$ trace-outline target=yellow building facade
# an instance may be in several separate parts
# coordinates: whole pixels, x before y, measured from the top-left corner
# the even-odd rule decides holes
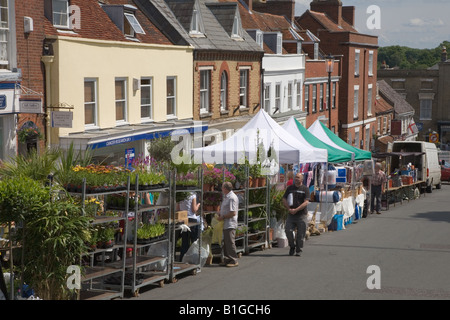
[[[118,144],[123,145],[116,152],[122,154],[120,150],[126,148],[128,144],[139,149],[144,149],[145,134],[176,126],[177,122],[193,119],[193,49],[189,46],[172,46],[119,41],[108,41],[64,36],[48,37],[51,42],[53,57],[43,56],[46,72],[47,99],[46,103],[49,118],[48,129],[50,133],[48,145],[66,147],[71,143],[80,148],[90,147],[97,148],[111,147]],[[55,127],[51,120],[51,111],[62,111],[73,112],[72,127]],[[147,101],[151,106],[151,114],[143,119],[141,113],[142,83],[146,83]],[[86,106],[94,98],[94,123],[87,123]],[[125,114],[119,121],[117,118],[117,107],[119,99]],[[86,93],[85,81],[92,81],[94,92]],[[168,114],[168,98],[174,105],[173,115]],[[123,85],[121,94],[117,90],[117,80]],[[110,153],[109,149],[99,153]],[[168,85],[173,87],[173,91],[169,90]],[[150,82],[150,92],[148,87]]]

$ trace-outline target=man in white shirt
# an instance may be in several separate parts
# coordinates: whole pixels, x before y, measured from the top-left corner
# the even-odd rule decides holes
[[[223,233],[223,239],[224,243],[223,247],[224,257],[224,264],[228,267],[233,267],[238,266],[238,258],[236,250],[235,239],[235,232],[237,227],[238,221],[238,213],[239,201],[237,196],[232,190],[232,184],[229,182],[224,182],[222,185],[222,192],[224,196],[222,202],[219,216],[216,218],[220,221],[224,220]]]

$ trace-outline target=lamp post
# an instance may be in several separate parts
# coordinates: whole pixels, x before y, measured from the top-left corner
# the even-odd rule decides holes
[[[326,66],[326,71],[328,74],[328,104],[329,120],[329,124],[328,126],[331,131],[331,73],[333,72],[334,62],[334,57],[330,54],[325,58]]]

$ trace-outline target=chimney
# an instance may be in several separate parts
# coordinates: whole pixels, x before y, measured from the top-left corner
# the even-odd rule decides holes
[[[447,60],[447,53],[446,48],[444,45],[442,48],[441,58],[441,62],[446,62]]]
[[[346,7],[342,7],[342,18],[352,26],[354,26],[355,18],[355,7],[353,6],[344,6]]]
[[[339,0],[313,0],[310,5],[311,11],[319,12],[324,13],[337,24],[341,26],[342,20],[342,2]]]

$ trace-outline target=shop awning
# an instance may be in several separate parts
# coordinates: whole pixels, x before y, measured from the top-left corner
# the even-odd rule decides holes
[[[200,121],[189,120],[185,121],[181,121],[156,122],[147,124],[125,125],[107,129],[93,130],[77,133],[73,133],[66,136],[60,137],[60,146],[63,148],[69,147],[72,142],[77,149],[85,149],[89,148],[94,149],[108,147],[140,140],[150,140],[168,136],[173,132],[180,131],[180,135],[188,132],[191,134],[204,132],[208,129],[208,125]]]

